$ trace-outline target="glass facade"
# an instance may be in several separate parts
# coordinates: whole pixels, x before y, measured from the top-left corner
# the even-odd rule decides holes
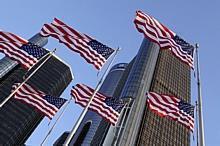
[[[161,93],[170,94],[179,97],[188,102],[190,102],[190,68],[186,65],[181,62],[175,57],[171,53],[169,50],[160,51],[154,75],[153,80],[151,87],[151,91],[158,92],[156,93]],[[152,145],[168,146],[166,145],[173,146],[190,146],[190,131],[180,124],[176,122],[166,118],[162,118],[152,112],[146,107],[141,126],[137,143],[137,145]]]
[[[159,47],[155,44],[146,40],[144,40],[134,63],[129,74],[127,81],[124,86],[122,91],[121,98],[130,98],[134,99],[130,103],[126,110],[121,114],[125,118],[119,122],[119,126],[116,131],[115,142],[114,144],[122,146],[144,145],[149,146],[190,146],[190,131],[180,124],[176,122],[166,118],[162,118],[150,111],[146,105],[146,95],[145,95],[147,91],[152,91],[160,93],[170,94],[181,98],[190,103],[190,67],[184,64],[178,59],[168,50],[163,50],[159,51]],[[158,52],[151,52],[154,50],[158,50]],[[151,67],[147,66],[151,62]]]
[[[6,57],[4,57],[4,58],[0,60],[0,81],[3,77],[4,76],[14,68],[17,64],[17,63],[13,61]]]
[[[0,145],[23,145],[27,139],[40,122],[42,120],[43,116],[37,112],[31,107],[27,105],[15,100],[12,97],[0,110]],[[55,56],[53,56],[28,80],[28,84],[46,93],[46,94],[50,94],[58,97],[63,92],[66,87],[72,80],[72,75],[69,67],[64,62],[60,61],[60,59]],[[0,84],[0,102],[10,94],[12,85],[16,82],[23,82],[23,76],[28,72],[22,68],[18,64],[8,70],[10,71],[1,77]],[[45,42],[44,38],[39,38],[39,35],[36,35],[36,40],[40,40],[41,43]],[[4,59],[0,62],[3,64],[7,64],[9,59]],[[0,70],[7,70],[4,65]],[[35,39],[32,39],[33,42]]]
[[[125,84],[122,90],[120,95],[122,99],[126,100],[129,98],[131,99],[130,103],[127,105],[122,114],[122,120],[119,124],[116,132],[114,144],[122,146],[133,145],[131,146],[135,145],[136,140],[138,135],[140,124],[141,126],[141,121],[144,111],[145,106],[146,108],[146,93],[149,89],[152,81],[154,70],[156,65],[157,57],[159,53],[159,46],[156,44],[151,42],[146,39],[144,39],[142,43],[138,53],[135,58],[127,79]]]

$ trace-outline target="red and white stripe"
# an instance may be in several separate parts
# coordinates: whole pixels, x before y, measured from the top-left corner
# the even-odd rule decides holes
[[[178,102],[181,100],[173,96],[164,95],[158,94],[154,92],[149,92],[148,95],[148,100],[147,100],[149,108],[156,113],[162,117],[168,117],[175,121],[176,121],[182,124],[186,127],[192,131],[194,130],[194,118],[188,114],[180,110],[179,110],[178,106]]]
[[[97,69],[101,69],[101,68],[106,61],[106,59],[96,51],[91,48],[88,44],[93,39],[87,35],[80,33],[66,24],[60,20],[59,20],[56,18],[54,18],[54,21],[50,24],[44,24],[43,28],[42,28],[40,33],[41,35],[46,37],[51,36],[57,39],[62,43],[63,43],[69,48],[73,51],[78,53],[89,63],[93,64]]]
[[[34,107],[35,108],[44,115],[51,119],[55,115],[58,110],[58,108],[52,104],[48,103],[44,98],[43,100],[43,96],[45,96],[45,94],[43,92],[36,90],[29,85],[25,83],[14,93],[14,98],[25,103]],[[15,84],[14,86],[13,84],[13,92],[19,85],[20,84]]]
[[[96,94],[89,107],[89,109],[90,109],[96,112],[101,116],[111,123],[111,124],[116,125],[118,119],[120,114],[111,107],[106,104],[105,101],[106,98],[110,98],[111,97],[107,97],[100,93],[96,93]],[[81,105],[82,107],[86,107],[89,101],[92,96],[93,92],[94,94],[94,89],[91,88],[85,85],[81,84],[76,84],[71,91],[71,94],[75,100],[76,103]]]
[[[192,68],[193,68],[193,57],[183,50],[180,45],[177,44],[173,39],[176,34],[172,31],[166,27],[154,18],[140,11],[137,11],[136,13],[136,17],[134,21],[136,27],[139,32],[143,33],[145,37],[158,44],[161,48],[162,49],[167,49],[171,50],[172,53],[182,61],[187,64]]]
[[[23,66],[24,68],[28,69],[32,66],[38,61],[34,56],[30,55],[25,51],[19,48],[22,46],[22,45],[28,43],[28,41],[14,34],[7,32],[0,31],[0,52],[4,53],[6,56],[17,62]]]

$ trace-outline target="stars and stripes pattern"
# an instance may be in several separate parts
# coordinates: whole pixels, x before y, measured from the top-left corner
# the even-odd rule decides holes
[[[22,65],[24,68],[28,69],[36,63],[37,63],[38,59],[39,59],[49,52],[38,46],[31,43],[28,43],[28,41],[12,33],[1,31],[0,32],[0,52],[4,53],[6,56]]]
[[[176,97],[168,95],[160,94],[153,92],[149,92],[148,95],[149,98],[147,100],[148,105],[151,110],[156,113],[160,116],[163,117],[167,117],[184,125],[184,126],[192,131],[194,130],[194,106],[190,105],[192,104],[187,103],[180,99],[179,99]]]
[[[89,109],[94,111],[97,113],[109,122],[114,125],[116,125],[118,118],[119,118],[121,106],[119,104],[117,105],[113,105],[115,106],[113,109],[112,105],[114,102],[109,100],[109,101],[106,105],[105,100],[112,97],[108,97],[98,92],[97,92],[89,107]],[[86,107],[88,103],[94,92],[94,89],[91,88],[83,84],[76,84],[71,91],[71,94],[77,104],[79,104],[83,107]]]
[[[26,83],[25,83],[14,93],[14,97],[15,99],[20,101],[33,107],[38,111],[49,118],[49,119],[53,119],[52,118],[61,107],[67,100],[62,98],[57,98],[50,95],[47,95],[41,91],[35,89]],[[19,83],[17,83],[12,86],[12,92],[21,84]]]
[[[172,53],[183,62],[190,66],[192,68],[194,68],[193,61],[194,60],[193,56],[194,50],[194,46],[191,45],[178,36],[171,30],[166,27],[154,18],[146,14],[141,11],[137,11],[136,13],[136,17],[134,21],[136,27],[139,32],[143,33],[145,37],[156,43],[160,46],[161,49],[167,49],[171,50]]]
[[[122,112],[121,111],[125,105],[125,102],[123,100],[117,99],[113,97],[109,98],[106,98],[105,103],[109,106],[111,107],[118,112]]]
[[[60,20],[54,17],[54,21],[50,24],[44,24],[43,28],[41,30],[40,34],[45,37],[51,36],[57,39],[62,43],[64,44],[73,51],[78,53],[89,63],[94,65],[97,70],[101,69],[101,68],[107,60],[109,57],[114,51],[113,49],[104,45],[96,40],[85,34],[83,34],[77,31],[66,24]]]

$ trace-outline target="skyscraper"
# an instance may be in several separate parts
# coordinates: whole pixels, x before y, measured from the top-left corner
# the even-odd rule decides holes
[[[34,110],[35,109],[14,99],[10,99],[0,110],[0,145],[20,145],[24,144],[27,139],[31,134],[43,118],[43,116]],[[28,84],[42,91],[47,94],[50,94],[59,97],[66,87],[72,80],[72,76],[71,71],[69,66],[56,56],[52,56],[28,81]],[[28,72],[19,66],[16,62],[9,60],[11,59],[4,57],[0,62],[0,103],[10,94],[12,85],[16,82],[23,82],[23,76]],[[43,47],[47,42],[46,38],[41,37],[37,34],[32,38],[29,41]]]
[[[121,98],[131,98],[133,99],[123,114],[125,118],[120,123],[119,127],[116,133],[116,139],[115,144],[122,146],[143,145],[168,146],[186,146],[190,144],[190,131],[180,124],[169,119],[160,117],[149,110],[146,105],[146,91],[154,91],[159,93],[170,94],[183,99],[186,101],[190,102],[190,67],[184,64],[178,59],[168,50],[159,50],[159,46],[157,44],[153,43],[146,39],[144,39],[134,62],[131,69],[127,80],[124,86],[121,94]]]
[[[190,103],[191,99],[190,80],[190,68],[186,65],[181,62],[175,57],[167,50],[165,51],[160,51],[156,67],[150,89],[152,91],[173,95],[182,99]],[[156,145],[167,146],[165,145],[174,146],[190,146],[190,132],[187,128],[180,124],[167,118],[162,118],[152,112],[146,107],[144,111],[144,114],[142,118],[142,122],[138,136],[137,143],[139,145]]]

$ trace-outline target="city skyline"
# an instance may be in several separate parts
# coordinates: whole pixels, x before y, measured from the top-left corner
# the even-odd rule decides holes
[[[114,64],[122,62],[128,63],[136,54],[143,38],[142,34],[138,33],[134,26],[133,22],[135,15],[135,11],[139,9],[153,16],[191,43],[200,43],[200,59],[202,86],[204,113],[205,134],[206,144],[214,146],[219,142],[220,128],[218,125],[218,120],[212,120],[220,117],[216,113],[219,99],[216,93],[219,72],[217,59],[219,51],[217,43],[220,21],[214,18],[218,18],[219,11],[217,6],[219,2],[215,1],[211,3],[202,1],[200,3],[188,1],[180,2],[173,1],[167,2],[133,2],[121,1],[116,4],[112,4],[112,2],[99,2],[101,1],[89,2],[83,1],[79,2],[65,1],[66,2],[52,1],[42,1],[30,2],[25,0],[19,3],[7,1],[2,3],[5,7],[1,10],[0,17],[3,20],[0,24],[0,29],[14,33],[27,39],[36,33],[39,32],[44,23],[48,23],[52,21],[54,17],[58,17],[65,22],[80,31],[89,34],[101,42],[113,48],[121,47],[122,48]],[[73,72],[75,79],[68,87],[62,96],[68,99],[71,86],[81,82],[85,83],[93,87],[96,85],[104,69],[100,72],[97,78],[97,72],[92,66],[88,64],[78,55],[68,50],[64,45],[58,43],[55,39],[49,38],[49,44],[45,47],[51,50],[58,48],[56,55],[60,57],[72,67]],[[68,107],[67,111],[45,144],[51,145],[63,132],[71,129],[77,119],[82,108],[72,102]],[[49,128],[48,123],[48,119],[44,118],[44,120],[25,144],[29,145],[40,144]],[[194,105],[196,98],[196,82],[192,75],[192,101]],[[90,76],[86,76],[88,72]],[[192,142],[194,146],[196,142]],[[52,119],[51,123],[55,122]]]

